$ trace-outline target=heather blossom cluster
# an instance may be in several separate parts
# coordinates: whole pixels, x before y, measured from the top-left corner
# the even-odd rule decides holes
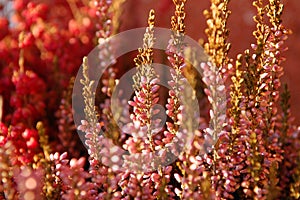
[[[156,51],[156,11],[151,8],[140,48],[120,58],[115,55],[118,47],[111,38],[120,30],[124,0],[97,0],[39,1],[17,0],[12,3],[13,19],[6,13],[9,6],[0,6],[0,152],[0,199],[211,199],[300,199],[300,129],[293,124],[289,101],[290,96],[287,86],[282,87],[281,78],[284,74],[284,61],[283,52],[287,50],[286,41],[291,31],[285,27],[282,20],[283,4],[280,0],[254,0],[253,5],[256,10],[254,21],[256,25],[253,35],[256,42],[234,59],[229,56],[230,49],[235,47],[228,42],[230,31],[227,24],[230,17],[229,0],[210,0],[210,6],[204,13],[207,24],[205,31],[207,38],[200,49],[204,52],[200,55],[194,47],[188,46],[186,31],[187,0],[173,0],[174,12],[170,20],[170,31],[165,51]],[[134,72],[126,84],[122,78],[126,69]],[[88,55],[95,46],[97,54],[94,60]],[[158,57],[163,57],[164,67],[155,63]],[[94,71],[102,73],[98,83]],[[127,100],[126,93],[132,92]],[[78,79],[80,87],[75,87]],[[83,109],[79,115],[77,109]],[[81,63],[80,71],[76,74]]]

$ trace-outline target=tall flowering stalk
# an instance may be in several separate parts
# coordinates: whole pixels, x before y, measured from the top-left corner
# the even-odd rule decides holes
[[[76,130],[72,113],[72,93],[74,81],[74,78],[71,78],[69,87],[67,89],[63,94],[59,107],[60,108],[56,111],[55,116],[57,119],[58,128],[59,132],[58,137],[61,143],[61,147],[56,148],[63,152],[67,151],[71,155],[72,155],[76,158],[78,158],[85,150],[81,144],[80,138],[78,136]]]
[[[91,92],[93,91],[92,86],[93,88],[94,81],[93,81],[89,79],[87,62],[88,62],[86,56],[83,60],[83,73],[84,79],[81,79],[81,83],[84,87],[83,88],[83,93],[85,105],[84,111],[85,113],[85,117],[86,121],[82,121],[82,125],[77,129],[84,131],[87,135],[85,137],[89,140],[85,141],[89,148],[89,153],[91,157],[91,159],[100,161],[101,159],[99,154],[100,150],[98,146],[98,137],[100,133],[100,129],[101,127],[99,123],[98,122],[97,113],[95,109],[95,102],[94,104],[95,97],[95,93]]]
[[[171,88],[169,91],[169,95],[166,106],[167,110],[166,113],[172,121],[166,123],[167,129],[164,134],[169,137],[169,140],[171,140],[178,135],[179,128],[182,122],[179,117],[182,111],[180,107],[182,103],[179,98],[180,90],[182,90],[182,81],[184,81],[182,74],[183,74],[183,69],[185,65],[184,56],[184,48],[185,28],[185,24],[184,22],[186,15],[185,11],[184,11],[186,0],[173,0],[175,7],[175,12],[171,19],[171,38],[168,45],[167,50],[168,59],[172,67],[170,71],[172,80],[168,82]],[[183,163],[178,163],[175,169],[178,167],[182,175],[178,174],[173,175],[176,181],[180,184],[180,188],[176,188],[175,194],[182,198],[186,187],[186,183],[184,179],[185,177],[184,167],[179,166]]]
[[[99,21],[97,25],[98,32],[97,30],[96,36],[98,40],[99,54],[98,56],[100,60],[99,65],[100,69],[105,69],[110,65],[115,63],[116,62],[114,56],[112,46],[110,42],[109,43],[109,38],[112,34],[115,27],[113,25],[113,13],[111,12],[112,6],[112,1],[108,0],[93,0],[95,8],[97,9],[96,14],[99,20]],[[109,71],[109,75],[107,70],[103,73],[104,78],[102,81],[103,84],[102,91],[109,96],[112,94],[112,90],[115,85],[116,72],[114,68],[109,68],[110,72]]]
[[[280,133],[276,133],[275,124],[276,118],[274,117],[277,112],[276,102],[278,102],[280,82],[278,78],[282,75],[282,70],[279,66],[282,60],[280,57],[281,40],[285,40],[287,38],[283,36],[278,37],[283,29],[278,31],[276,34],[271,30],[278,29],[280,21],[280,16],[282,11],[282,7],[279,2],[269,1],[269,5],[264,5],[262,1],[256,1],[252,4],[257,8],[257,14],[254,19],[257,24],[257,30],[253,33],[257,40],[257,44],[252,46],[255,52],[251,57],[250,52],[246,50],[247,73],[245,73],[245,80],[247,97],[245,114],[247,115],[246,119],[250,119],[251,123],[249,123],[251,154],[249,161],[252,167],[250,171],[251,176],[250,181],[253,194],[258,198],[266,198],[268,192],[266,189],[268,180],[272,177],[265,176],[266,172],[269,173],[272,167],[278,168],[278,163],[282,160],[280,147],[277,144],[278,138]],[[264,17],[266,13],[269,17],[272,27],[272,28],[266,24]],[[288,34],[286,30],[284,34]]]
[[[204,13],[207,19],[207,24],[208,26],[205,31],[208,38],[208,42],[204,44],[204,48],[209,57],[209,63],[202,63],[201,67],[203,71],[203,81],[207,86],[204,92],[208,95],[208,100],[211,106],[210,113],[210,128],[205,129],[206,135],[211,137],[214,142],[212,151],[207,157],[206,161],[210,166],[212,186],[215,191],[215,195],[217,199],[224,198],[232,198],[236,188],[236,181],[228,163],[229,163],[230,153],[228,137],[230,137],[230,133],[224,130],[226,119],[226,105],[227,105],[225,85],[225,78],[229,75],[229,71],[232,65],[229,62],[228,53],[231,45],[227,41],[229,31],[227,27],[227,22],[230,12],[228,9],[229,0],[219,1],[212,0],[211,3],[210,10],[205,10]]]
[[[169,83],[172,89],[169,91],[169,95],[167,107],[167,115],[172,119],[174,126],[169,126],[168,129],[170,130],[171,134],[175,135],[178,130],[179,125],[178,115],[180,112],[179,106],[180,108],[179,93],[180,81],[182,78],[182,70],[185,65],[184,60],[184,42],[183,44],[185,33],[185,27],[184,20],[186,14],[184,10],[184,6],[187,0],[172,0],[175,5],[175,13],[173,17],[172,15],[171,22],[171,39],[169,40],[169,44],[167,48],[168,59],[170,62],[173,69],[170,70],[172,79]]]
[[[227,27],[227,21],[230,14],[228,7],[229,0],[222,0],[224,1],[216,0],[211,0],[210,10],[205,10],[204,15],[207,20],[207,26],[208,26],[205,30],[205,32],[208,37],[208,42],[204,44],[205,51],[210,57],[212,63],[220,70],[225,68],[229,60],[227,55],[231,45],[227,41],[229,31]]]
[[[175,166],[173,170],[174,172],[173,176],[177,183],[179,183],[180,187],[175,187],[175,194],[179,197],[185,199],[211,198],[210,183],[209,177],[205,165],[205,161],[198,154],[203,153],[203,135],[197,130],[200,116],[192,116],[195,110],[194,109],[193,101],[196,97],[195,92],[188,87],[184,87],[184,83],[187,83],[183,77],[185,66],[186,64],[184,58],[189,57],[187,56],[193,57],[192,52],[184,49],[185,27],[184,20],[186,14],[184,10],[185,1],[173,1],[176,8],[175,13],[171,20],[172,30],[171,40],[169,42],[167,55],[173,69],[170,70],[172,79],[169,83],[171,89],[169,92],[170,97],[168,98],[167,109],[167,114],[172,120],[172,122],[167,122],[167,130],[164,134],[172,134],[177,136],[178,134],[189,135],[194,135],[194,139],[191,147],[184,149],[184,152],[180,154]],[[200,63],[192,63],[193,66],[197,66]],[[188,121],[182,121],[187,117]],[[198,59],[192,58],[190,60],[196,60]],[[189,73],[186,77],[191,77]],[[195,81],[189,79],[190,82]],[[179,134],[179,126],[181,131]],[[193,82],[193,87],[196,85]],[[191,119],[195,119],[192,122]]]
[[[98,41],[99,54],[98,57],[100,62],[98,64],[101,71],[104,70],[102,75],[101,82],[102,82],[101,87],[97,87],[97,92],[102,92],[108,97],[104,100],[105,102],[100,104],[101,114],[100,118],[104,123],[104,128],[106,129],[105,136],[111,138],[117,143],[120,136],[118,131],[118,127],[114,119],[110,106],[108,106],[112,100],[110,98],[116,85],[117,79],[117,68],[112,65],[116,63],[112,45],[109,39],[117,29],[118,23],[117,24],[119,13],[121,10],[122,1],[120,0],[113,1],[103,0],[94,0],[94,5],[97,10],[96,14],[100,22],[97,25],[98,30],[96,34]],[[103,99],[99,99],[99,96],[96,96],[96,102],[103,101]],[[111,11],[115,11],[118,10],[115,14]]]
[[[158,79],[153,67],[153,47],[155,38],[154,37],[154,10],[150,10],[148,21],[148,26],[145,33],[144,37],[143,48],[139,49],[139,54],[134,60],[137,67],[137,74],[133,76],[134,83],[133,87],[135,88],[135,95],[133,101],[129,102],[133,107],[133,113],[131,117],[134,121],[139,121],[141,127],[146,126],[147,128],[146,132],[148,141],[146,141],[150,146],[151,151],[154,151],[154,145],[152,136],[153,124],[152,118],[153,112],[153,106],[159,101],[158,95],[158,91],[159,87],[157,84]]]
[[[146,158],[145,162],[147,162],[148,155],[154,155],[154,151],[161,151],[161,143],[155,134],[159,134],[156,132],[156,127],[159,122],[153,117],[160,111],[154,108],[159,99],[158,94],[159,87],[158,82],[158,76],[157,76],[153,66],[153,48],[155,40],[154,35],[154,24],[155,14],[153,9],[149,11],[148,26],[144,35],[143,42],[143,48],[139,48],[137,57],[134,60],[137,70],[136,74],[132,77],[134,83],[133,87],[135,91],[133,100],[128,102],[133,108],[133,112],[130,117],[133,121],[133,123],[128,124],[132,135],[126,142],[125,146],[131,154],[141,153],[141,159]],[[168,166],[167,167],[157,166],[159,171],[147,172],[125,173],[121,181],[121,186],[124,193],[133,197],[154,199],[157,197],[164,199],[168,196],[168,191],[172,196],[171,188],[167,186],[167,185],[170,180],[170,174],[172,167]],[[138,169],[145,164],[141,163]],[[145,167],[149,168],[154,167],[146,165]],[[126,187],[126,185],[131,185],[130,187]],[[158,165],[155,162],[154,165]]]
[[[208,38],[208,42],[204,44],[205,50],[209,57],[209,61],[211,62],[210,66],[202,66],[204,72],[204,76],[203,80],[209,88],[206,91],[210,102],[212,107],[210,115],[214,133],[212,134],[215,141],[220,133],[223,127],[224,120],[218,121],[218,117],[220,112],[218,104],[220,96],[214,96],[218,94],[221,94],[224,89],[220,84],[222,81],[224,84],[224,80],[222,80],[221,74],[222,70],[227,68],[227,66],[229,59],[227,55],[231,44],[227,43],[227,39],[229,32],[227,26],[227,22],[230,12],[227,8],[229,1],[225,0],[225,1],[212,0],[210,10],[205,10],[204,13],[207,19],[207,23],[208,27],[206,28],[205,32]],[[213,88],[216,88],[220,91],[212,91]],[[214,77],[209,77],[213,74]],[[215,83],[211,82],[214,81]],[[220,85],[220,87],[217,86]],[[224,104],[223,107],[224,110]]]
[[[101,151],[109,150],[109,146],[104,146],[109,144],[105,139],[101,133],[101,126],[98,121],[97,114],[95,107],[95,95],[92,89],[94,81],[90,81],[88,74],[87,58],[84,58],[83,63],[83,71],[84,79],[80,80],[83,85],[83,94],[85,103],[85,107],[84,111],[86,115],[86,120],[82,120],[82,124],[77,128],[85,133],[86,143],[88,147],[88,152],[90,156],[90,168],[89,172],[91,176],[92,175],[94,195],[100,198],[110,198],[111,192],[111,186],[109,179],[113,179],[114,175],[112,171],[106,166],[102,163],[103,159],[110,156],[109,154],[104,155]]]

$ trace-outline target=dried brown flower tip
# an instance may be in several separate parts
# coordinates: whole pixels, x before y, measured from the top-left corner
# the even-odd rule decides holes
[[[152,64],[153,62],[153,46],[155,41],[154,34],[154,24],[155,14],[154,10],[150,10],[149,15],[148,22],[148,26],[144,35],[143,42],[143,48],[138,49],[139,53],[135,59],[134,60],[135,64],[137,68],[137,72],[138,73],[133,76],[134,85],[133,86],[135,90],[139,90],[141,89],[141,85],[142,77],[146,78],[146,82],[150,82],[152,79],[156,77]]]
[[[231,85],[230,98],[231,96],[230,103],[231,107],[229,111],[230,112],[230,116],[234,119],[231,122],[232,130],[232,134],[234,135],[238,133],[239,121],[240,120],[241,108],[240,108],[243,98],[242,85],[244,81],[243,76],[243,72],[241,68],[242,66],[242,61],[243,57],[242,54],[238,54],[235,66],[235,73],[231,78],[232,83]]]
[[[172,33],[166,53],[168,54],[168,59],[173,69],[170,70],[172,78],[172,80],[168,82],[172,89],[169,92],[168,104],[166,105],[167,109],[167,115],[173,120],[174,126],[170,126],[169,130],[172,134],[176,134],[180,121],[178,117],[181,112],[179,108],[180,107],[179,98],[180,82],[183,81],[183,75],[182,77],[183,68],[185,68],[184,53],[184,43],[183,43],[185,36],[185,27],[184,23],[185,15],[184,8],[186,0],[180,1],[182,0],[174,0],[173,2],[176,8],[175,13],[171,19]]]
[[[175,14],[176,15],[172,16],[171,21],[172,30],[178,32],[176,33],[184,34],[185,32],[185,26],[184,21],[186,13],[185,14],[184,8],[186,1],[187,0],[173,0],[174,5],[175,3],[176,9]]]
[[[226,65],[228,61],[228,57],[227,57],[229,49],[230,49],[230,45],[227,41],[229,31],[227,28],[227,22],[230,12],[227,6],[230,0],[219,1],[221,0],[211,0],[211,5],[210,10],[204,10],[204,14],[207,20],[207,24],[208,26],[205,30],[205,32],[208,37],[208,42],[204,44],[205,51],[210,57],[212,63],[213,63],[220,69]]]

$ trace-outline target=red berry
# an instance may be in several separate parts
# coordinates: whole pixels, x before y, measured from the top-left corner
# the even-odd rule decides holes
[[[37,148],[38,144],[35,138],[34,137],[30,137],[30,138],[26,143],[27,147],[33,149]]]
[[[36,138],[38,134],[36,130],[28,129],[26,129],[22,134],[23,138],[25,139],[34,138],[32,137]]]

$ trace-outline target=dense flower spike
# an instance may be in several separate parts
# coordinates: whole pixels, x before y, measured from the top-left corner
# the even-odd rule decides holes
[[[172,16],[171,21],[172,31],[171,35],[171,39],[169,40],[169,44],[167,48],[168,59],[173,69],[170,70],[172,79],[169,83],[172,89],[169,91],[169,95],[167,107],[167,115],[172,119],[175,126],[170,126],[169,128],[172,134],[176,134],[179,125],[178,114],[180,114],[180,103],[178,98],[179,94],[180,81],[183,81],[182,71],[185,65],[184,60],[184,42],[183,44],[185,33],[185,27],[184,20],[186,14],[184,10],[185,0],[174,0],[173,2],[176,8],[174,16]]]
[[[135,170],[136,173],[125,173],[122,177],[120,184],[123,195],[136,198],[156,199],[154,192],[158,196],[166,192],[159,192],[157,186],[154,186],[158,183],[153,178],[160,180],[164,178],[156,173],[147,173],[141,172],[142,169],[152,167],[143,164],[148,162],[147,159],[151,159],[148,154],[157,150],[154,135],[158,132],[155,132],[155,125],[159,124],[153,117],[157,112],[154,106],[159,101],[158,93],[159,87],[158,82],[158,78],[154,70],[153,63],[153,48],[155,40],[154,35],[154,23],[155,15],[154,10],[150,10],[148,20],[148,26],[144,35],[143,42],[143,47],[138,49],[138,54],[134,60],[137,69],[136,74],[133,75],[133,87],[135,91],[134,93],[133,100],[128,102],[133,109],[133,113],[129,117],[133,120],[126,125],[127,133],[130,133],[132,137],[128,138],[124,147],[132,154],[126,157],[126,165],[128,165]],[[133,158],[137,153],[141,153],[139,159]],[[137,163],[138,159],[138,164],[133,165],[132,162]],[[165,187],[162,183],[162,188]]]
[[[201,67],[203,70],[203,81],[207,86],[205,92],[208,98],[211,108],[209,113],[210,117],[210,126],[205,131],[207,137],[211,137],[214,145],[211,153],[207,155],[206,161],[211,165],[212,174],[211,175],[211,184],[215,191],[215,198],[220,199],[224,198],[226,199],[233,198],[232,194],[235,190],[236,182],[233,177],[232,172],[229,168],[228,163],[230,161],[228,156],[229,152],[228,137],[232,134],[223,129],[227,123],[226,118],[227,95],[225,85],[225,81],[228,75],[232,65],[229,62],[230,58],[228,56],[230,45],[227,40],[229,32],[227,25],[228,18],[230,14],[228,7],[229,0],[220,1],[218,0],[211,0],[211,4],[210,9],[203,12],[206,17],[207,27],[205,31],[208,38],[208,42],[204,44],[204,48],[209,57],[209,63],[201,63]]]
[[[97,114],[95,108],[95,93],[91,92],[93,91],[92,86],[93,88],[94,81],[93,81],[89,79],[88,68],[88,61],[86,57],[83,60],[83,73],[84,79],[81,79],[81,83],[84,87],[83,88],[83,94],[85,105],[84,111],[86,116],[87,121],[83,120],[82,119],[82,123],[78,128],[78,130],[85,132],[86,141],[86,145],[88,145],[89,149],[89,153],[92,159],[94,159],[100,161],[99,148],[97,145],[98,141],[98,137],[100,133],[101,126],[98,122]]]
[[[153,134],[154,127],[153,125],[157,123],[153,119],[153,112],[157,112],[154,109],[154,105],[159,101],[158,92],[159,88],[157,76],[154,70],[153,65],[153,47],[155,38],[154,37],[154,20],[155,16],[154,14],[154,10],[149,11],[148,26],[144,35],[143,48],[138,49],[139,53],[134,60],[137,67],[137,73],[133,77],[134,84],[133,86],[135,90],[135,96],[133,97],[133,101],[128,102],[133,108],[133,113],[131,117],[134,123],[140,123],[140,127],[142,128],[146,125],[146,132],[148,140],[144,142],[149,144],[152,152],[154,151]]]
[[[55,115],[57,119],[58,128],[59,132],[58,137],[61,143],[61,152],[65,152],[66,151],[70,154],[77,158],[84,152],[84,148],[79,148],[84,146],[81,145],[81,141],[77,134],[75,125],[74,124],[73,114],[71,101],[72,95],[73,86],[74,82],[74,78],[71,78],[70,83],[70,85],[64,93],[58,110],[55,114]],[[59,147],[56,148],[59,149]]]
[[[219,69],[225,69],[227,63],[229,59],[228,59],[227,55],[231,45],[227,41],[229,31],[227,27],[227,21],[230,14],[228,7],[229,0],[222,0],[224,1],[216,0],[211,0],[211,5],[210,10],[204,10],[204,14],[207,19],[207,26],[205,32],[208,37],[208,42],[204,44],[204,49],[205,47],[206,52],[210,57],[212,63]]]
[[[103,70],[110,65],[114,64],[116,62],[113,54],[113,50],[111,44],[110,46],[109,38],[112,34],[115,27],[113,27],[112,20],[113,20],[113,16],[111,12],[112,5],[112,1],[108,0],[93,0],[94,5],[97,10],[96,12],[96,16],[97,16],[99,20],[97,24],[97,26],[98,30],[96,34],[98,41],[99,55],[98,55],[100,60],[99,67]],[[115,85],[116,73],[116,69],[110,67],[108,72],[107,70],[103,73],[103,78],[102,82],[103,84],[102,91],[109,96],[112,94],[112,91]]]

